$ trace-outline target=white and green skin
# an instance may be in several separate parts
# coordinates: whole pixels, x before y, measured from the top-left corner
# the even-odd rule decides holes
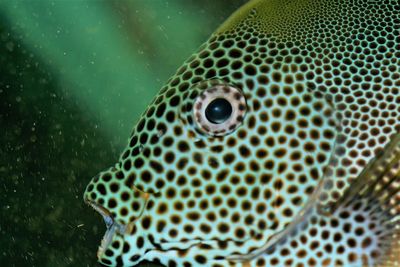
[[[144,260],[156,262],[169,266],[369,266],[381,264],[391,266],[398,264],[399,177],[400,87],[400,7],[398,1],[338,0],[255,0],[244,6],[229,18],[169,80],[143,114],[133,131],[129,143],[115,167],[100,173],[89,184],[84,195],[85,200],[105,217],[108,229],[98,253],[99,262],[111,266],[133,266]]]

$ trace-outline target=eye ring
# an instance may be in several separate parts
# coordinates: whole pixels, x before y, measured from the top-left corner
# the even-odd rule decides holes
[[[240,126],[243,121],[247,108],[245,98],[241,91],[231,85],[223,84],[219,84],[209,87],[211,88],[206,89],[197,97],[193,106],[193,116],[197,126],[203,133],[214,136],[223,136],[232,132]]]

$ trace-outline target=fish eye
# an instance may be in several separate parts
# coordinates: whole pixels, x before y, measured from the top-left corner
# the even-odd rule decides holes
[[[233,86],[224,84],[217,84],[205,89],[197,98],[193,107],[193,114],[197,125],[202,132],[214,136],[221,136],[229,134],[238,128],[241,124],[244,118],[246,111],[246,102],[243,93],[237,88]]]
[[[218,98],[210,102],[206,108],[205,113],[206,119],[210,122],[216,124],[220,124],[228,120],[232,113],[232,106],[229,101],[223,98]]]

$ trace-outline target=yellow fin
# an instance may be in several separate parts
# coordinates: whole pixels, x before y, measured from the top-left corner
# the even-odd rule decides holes
[[[248,2],[231,15],[217,30],[216,34],[239,30],[245,25],[250,27],[259,33],[270,34],[277,36],[289,36],[295,31],[305,31],[310,26],[312,21],[326,15],[326,8],[323,8],[323,4],[322,1],[314,0],[254,0]]]

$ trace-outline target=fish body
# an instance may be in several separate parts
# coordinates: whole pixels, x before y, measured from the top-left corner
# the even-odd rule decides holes
[[[338,266],[374,266],[380,263],[395,267],[398,262],[395,255],[398,250],[399,187],[400,77],[400,11],[398,2],[304,0],[252,0],[236,12],[199,48],[167,82],[143,114],[134,128],[127,146],[116,165],[93,178],[85,191],[84,200],[104,216],[108,229],[98,252],[99,262],[111,266],[133,266],[144,260],[156,262],[169,266]]]

